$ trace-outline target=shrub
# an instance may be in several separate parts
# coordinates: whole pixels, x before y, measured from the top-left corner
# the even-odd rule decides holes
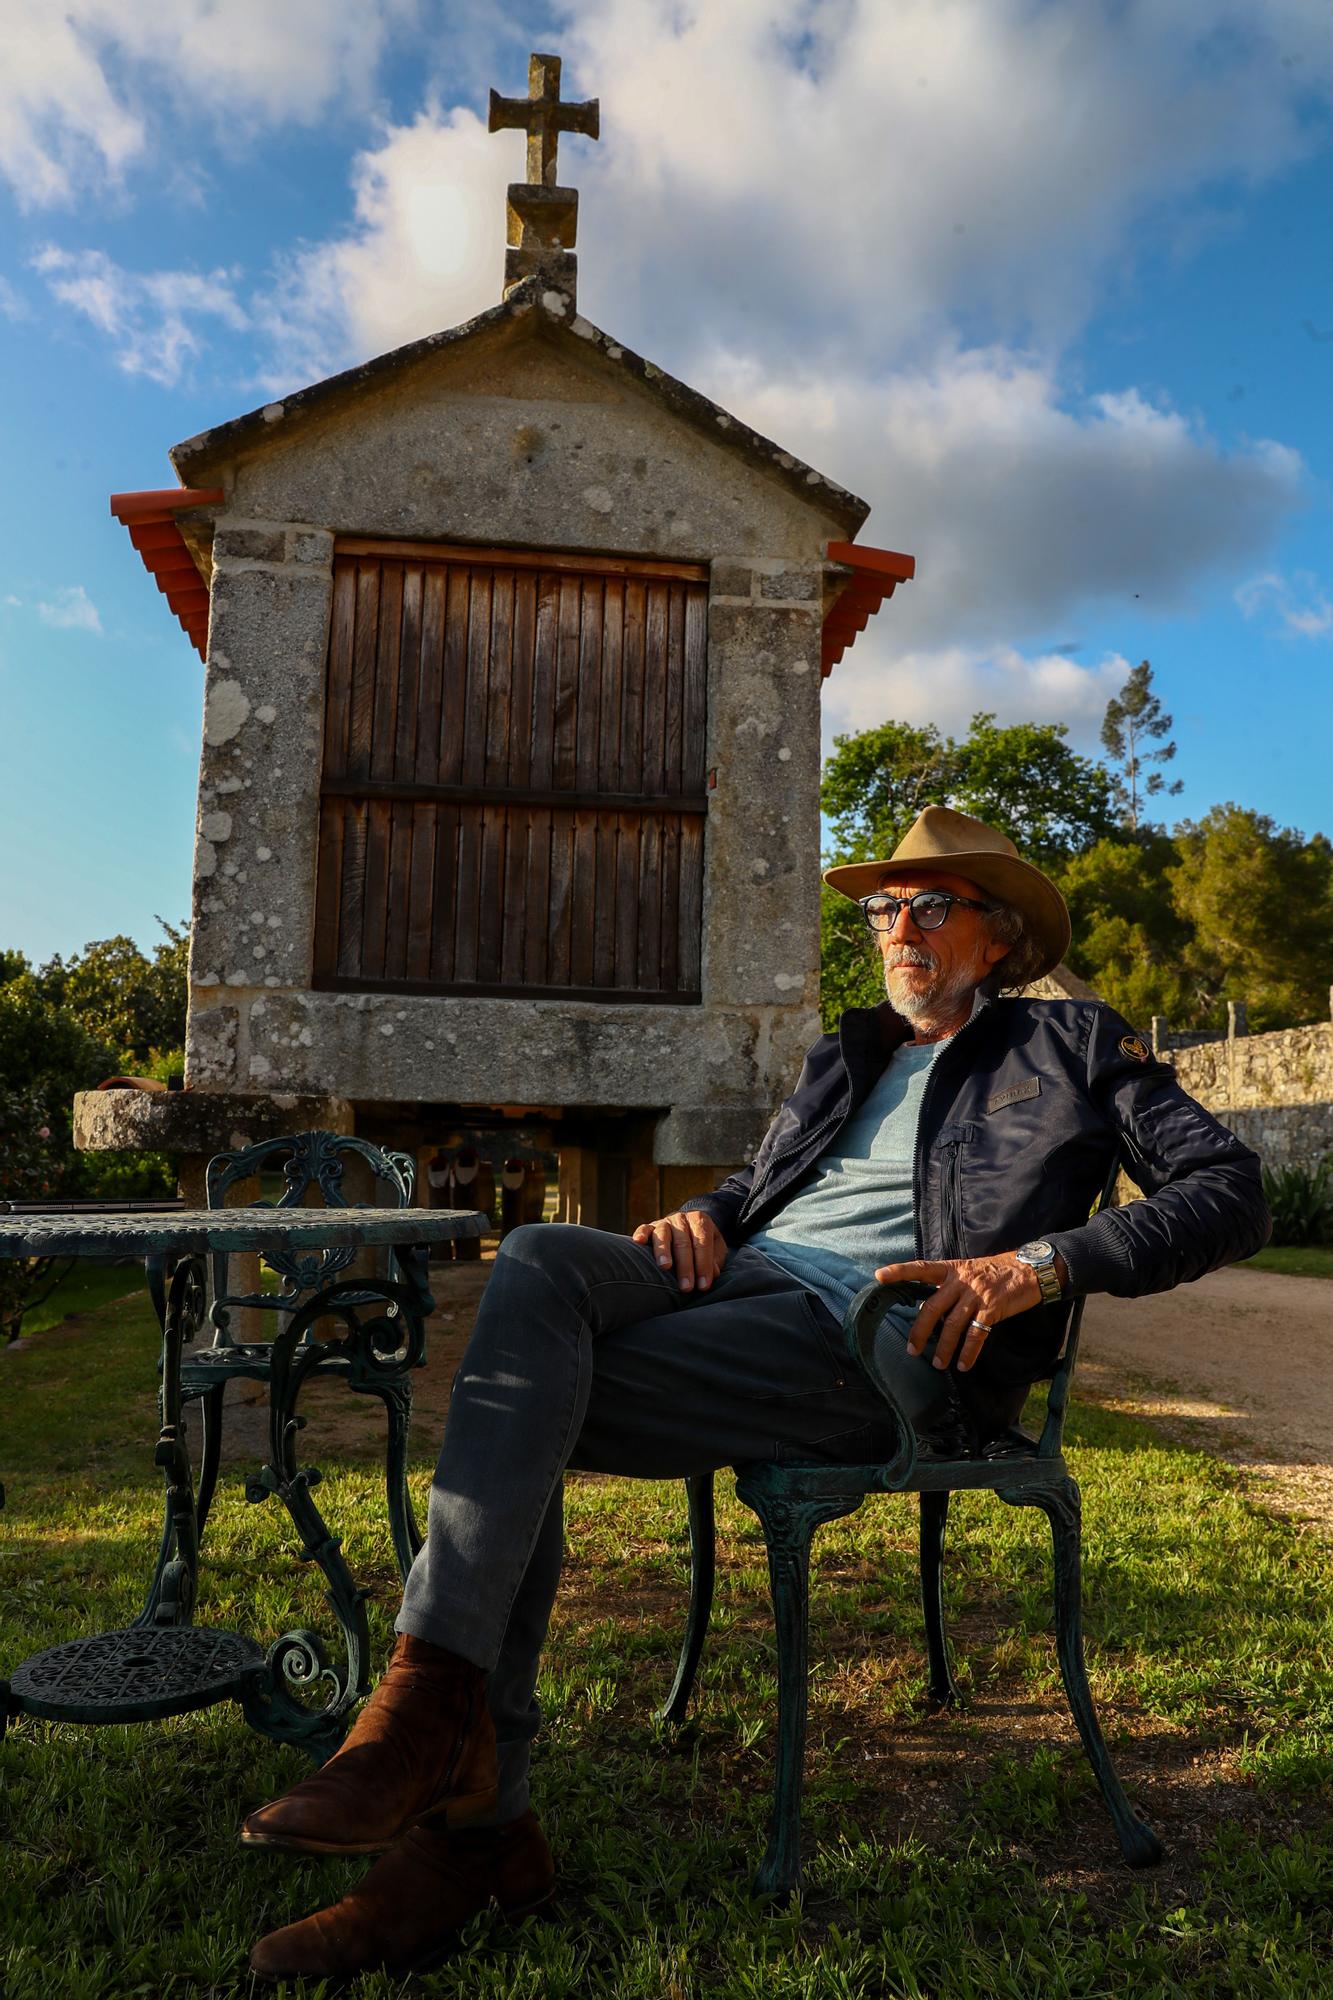
[[[1263,1188],[1273,1221],[1273,1242],[1278,1245],[1300,1246],[1333,1240],[1333,1155],[1329,1155],[1312,1170],[1296,1166],[1263,1170]]]

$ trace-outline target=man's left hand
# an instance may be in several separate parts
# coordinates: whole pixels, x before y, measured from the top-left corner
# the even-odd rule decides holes
[[[919,1356],[937,1329],[940,1334],[933,1365],[938,1369],[948,1368],[962,1344],[957,1366],[962,1373],[973,1367],[995,1323],[1042,1302],[1037,1273],[1010,1253],[999,1253],[989,1256],[956,1260],[923,1260],[898,1263],[876,1269],[874,1277],[880,1283],[914,1282],[928,1284],[936,1288],[920,1307],[906,1346],[911,1354]]]

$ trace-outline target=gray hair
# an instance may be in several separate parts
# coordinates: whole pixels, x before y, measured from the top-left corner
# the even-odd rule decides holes
[[[1007,944],[1010,948],[1006,956],[994,969],[1004,990],[1014,990],[1025,986],[1039,975],[1045,955],[1039,943],[1031,934],[1022,913],[1012,905],[996,902],[984,921],[991,940]]]

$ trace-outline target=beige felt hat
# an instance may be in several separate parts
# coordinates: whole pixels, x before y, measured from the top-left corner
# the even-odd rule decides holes
[[[1066,902],[1052,881],[1034,865],[1023,860],[1008,837],[980,821],[948,807],[933,805],[924,808],[889,858],[834,866],[823,874],[825,883],[855,901],[876,892],[886,872],[903,867],[931,867],[964,877],[983,890],[1020,911],[1041,954],[1041,966],[1028,976],[1038,978],[1062,961],[1072,938]]]

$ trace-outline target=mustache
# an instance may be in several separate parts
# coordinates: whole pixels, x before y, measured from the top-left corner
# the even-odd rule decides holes
[[[885,969],[890,971],[903,966],[911,966],[933,970],[939,965],[935,955],[922,949],[908,945],[890,947],[884,958]]]

